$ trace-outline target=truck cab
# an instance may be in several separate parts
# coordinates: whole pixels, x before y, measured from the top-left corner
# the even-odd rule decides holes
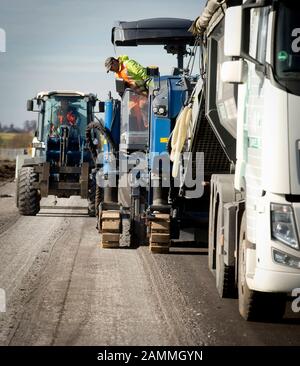
[[[231,174],[212,174],[210,186],[209,253],[209,267],[216,276],[216,285],[221,297],[229,297],[238,294],[240,314],[247,320],[267,319],[278,320],[285,312],[286,296],[300,285],[300,244],[299,240],[300,220],[300,177],[299,152],[300,130],[298,120],[300,109],[300,7],[298,2],[287,0],[236,1],[228,0],[226,4],[207,2],[207,6],[213,9],[204,29],[200,32],[206,44],[206,66],[205,113],[232,165]]]

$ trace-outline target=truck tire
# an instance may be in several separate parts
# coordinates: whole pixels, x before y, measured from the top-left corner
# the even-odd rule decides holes
[[[210,211],[211,209],[209,224],[209,233],[208,254],[208,268],[215,277],[216,261],[216,250],[215,252],[216,245],[216,241],[217,233],[216,235],[218,213],[219,203],[218,201],[211,200],[210,205]]]
[[[234,266],[227,266],[224,261],[224,257],[222,247],[221,239],[221,235],[223,223],[223,210],[219,201],[219,206],[217,210],[218,213],[216,229],[216,285],[220,298],[236,298],[235,272]]]
[[[38,182],[38,174],[34,172],[34,167],[22,167],[19,173],[19,177],[17,181],[17,186],[18,184],[17,190],[18,202],[19,214],[26,216],[35,216],[40,210],[40,196],[37,188],[33,188],[33,183]]]
[[[250,290],[247,284],[245,275],[246,273],[245,263],[246,243],[246,216],[244,212],[241,224],[239,244],[239,257],[238,280],[238,287],[239,309],[240,314],[245,320],[252,321],[268,321],[273,322],[280,321],[285,313],[286,301],[287,299],[286,294],[280,293],[269,293]]]

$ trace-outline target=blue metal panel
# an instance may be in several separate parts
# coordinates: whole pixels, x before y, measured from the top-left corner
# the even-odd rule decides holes
[[[157,117],[153,116],[155,117],[152,119],[151,138],[151,152],[159,154],[167,151],[167,144],[170,133],[170,119]]]
[[[164,116],[159,116],[154,114],[151,107],[150,144],[150,167],[153,167],[153,162],[156,156],[164,152],[167,152],[167,147],[168,139],[170,135],[172,126],[172,119],[176,118],[184,104],[186,96],[186,92],[184,89],[184,85],[181,81],[181,77],[171,76],[164,76],[160,78],[161,84],[167,81],[167,87],[166,96],[168,99],[168,113]]]
[[[104,126],[110,130],[111,128],[113,113],[113,99],[110,99],[105,102],[105,115]]]
[[[120,101],[118,100],[113,100],[113,111],[111,124],[111,128],[110,128],[114,143],[118,146],[120,143],[120,122],[121,114]]]
[[[110,130],[111,126],[112,119],[113,113],[113,101],[114,100],[110,99],[105,102],[105,113],[104,126],[108,129]],[[109,171],[109,154],[110,148],[109,150],[109,145],[106,139],[105,138],[103,149],[104,156],[103,163],[103,170],[106,175]]]
[[[104,125],[111,133],[113,139],[116,145],[119,145],[120,139],[120,114],[119,101],[112,99],[110,99],[105,102],[105,114]],[[108,173],[111,170],[109,162],[109,153],[111,149],[108,142],[105,140],[103,148],[104,156],[103,167],[104,173]]]
[[[169,80],[170,89],[169,106],[169,117],[172,118],[176,118],[184,104],[186,99],[187,93],[188,92],[184,89],[185,87],[180,77],[170,77]]]

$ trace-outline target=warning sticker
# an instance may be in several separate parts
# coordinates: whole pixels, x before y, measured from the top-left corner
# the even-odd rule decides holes
[[[162,137],[161,139],[160,137],[160,142],[163,143],[167,143],[168,141],[168,137]]]

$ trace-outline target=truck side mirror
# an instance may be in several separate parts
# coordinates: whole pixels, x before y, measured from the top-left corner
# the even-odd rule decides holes
[[[146,68],[146,73],[148,77],[153,77],[151,78],[158,77],[159,77],[159,67],[155,66],[150,66]]]
[[[117,93],[120,93],[118,94],[123,95],[125,91],[126,88],[124,80],[122,79],[117,78],[115,82],[116,84],[116,89]]]
[[[241,6],[236,6],[230,7],[226,10],[225,17],[224,40],[224,56],[243,58],[253,63],[260,68],[264,66],[248,52],[250,52],[249,48],[250,32],[251,32],[250,25],[251,10],[255,8],[262,8],[268,5],[272,4],[270,0],[261,0],[257,2],[252,0],[248,1]]]
[[[235,6],[227,9],[225,15],[224,43],[224,52],[225,56],[234,57],[242,57],[242,37],[243,29],[242,25],[243,13],[242,6]]]
[[[222,82],[227,83],[235,83],[240,84],[245,82],[246,81],[248,69],[247,62],[241,59],[240,60],[234,61],[227,61],[222,64],[221,71],[221,78]]]
[[[27,100],[27,111],[33,111],[34,105],[34,103],[32,99],[31,100]]]
[[[99,101],[99,111],[100,113],[104,113],[105,111],[105,102],[101,101]]]

